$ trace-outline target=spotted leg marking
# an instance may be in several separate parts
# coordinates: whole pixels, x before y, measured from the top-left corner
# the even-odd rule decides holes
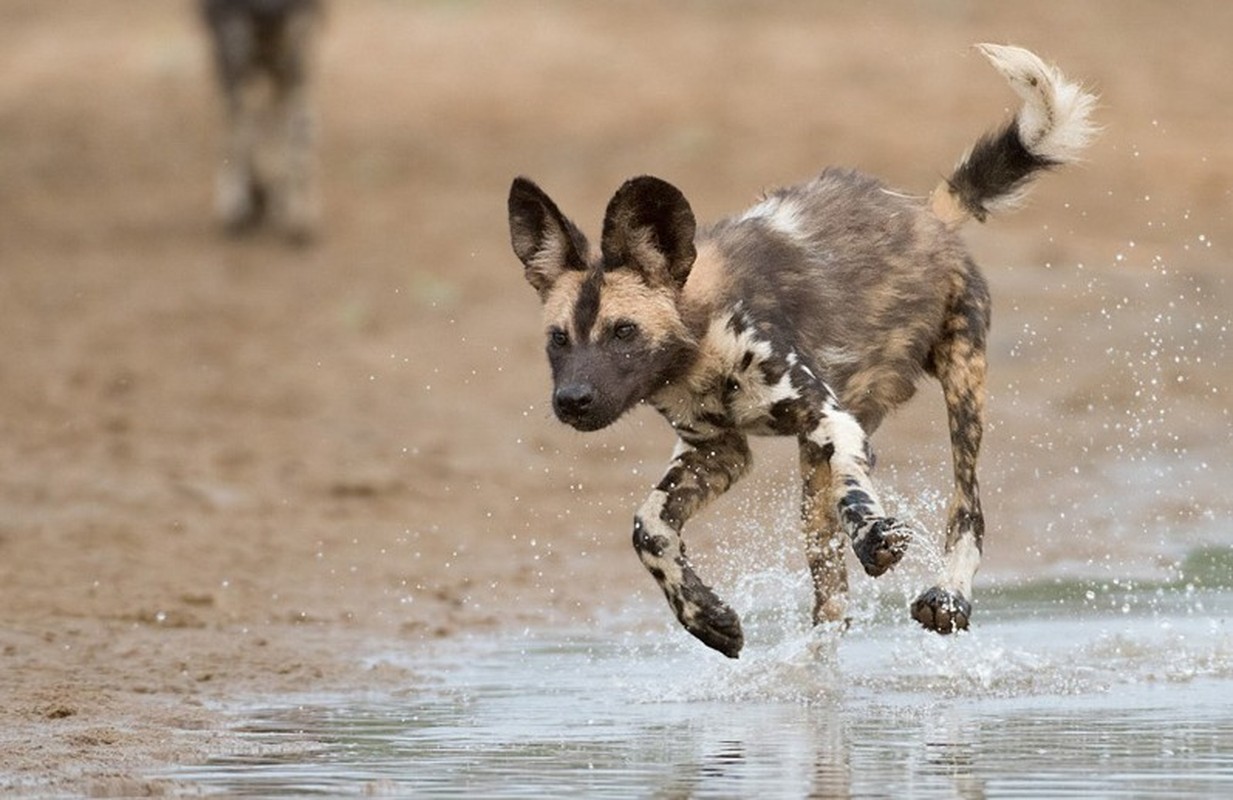
[[[985,523],[980,502],[976,466],[982,439],[986,368],[984,343],[988,320],[987,303],[978,292],[968,306],[970,312],[953,315],[949,322],[949,336],[934,352],[934,368],[942,385],[948,413],[954,476],[954,492],[950,503],[945,548],[945,565],[936,585],[923,592],[912,604],[912,616],[926,628],[942,633],[967,629],[971,614],[972,581],[981,561]]]
[[[832,402],[826,406],[815,428],[801,439],[803,463],[811,465],[828,464],[831,472],[830,498],[840,523],[851,539],[854,550],[867,574],[877,577],[898,563],[914,533],[910,526],[886,515],[869,478],[866,437],[857,420]]]
[[[728,432],[714,439],[694,444],[679,442],[671,464],[655,489],[650,494],[635,517],[633,533],[633,544],[642,562],[658,583],[681,624],[703,643],[731,658],[737,658],[743,645],[743,635],[738,617],[697,575],[687,558],[680,532],[685,522],[711,499],[723,493],[748,469],[751,456],[744,435]]]
[[[836,550],[837,530],[846,533],[867,574],[877,577],[899,562],[914,531],[909,526],[885,515],[870,479],[867,438],[858,420],[840,406],[834,393],[794,350],[783,359],[787,369],[778,379],[775,402],[770,406],[770,430],[780,434],[797,434],[806,496],[803,502],[808,558],[815,583],[815,619],[821,621],[842,615],[842,600],[834,602],[846,587],[846,571]],[[786,380],[791,389],[779,390]]]

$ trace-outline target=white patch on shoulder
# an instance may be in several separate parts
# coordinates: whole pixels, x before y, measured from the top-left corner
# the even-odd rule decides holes
[[[738,222],[761,220],[771,228],[795,240],[803,240],[809,236],[804,224],[802,207],[795,199],[781,195],[775,195],[765,199],[746,211],[738,218]]]

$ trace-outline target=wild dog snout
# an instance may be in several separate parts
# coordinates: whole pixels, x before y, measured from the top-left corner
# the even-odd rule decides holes
[[[595,405],[596,393],[594,386],[586,381],[561,385],[555,391],[553,397],[554,409],[559,419],[578,428],[585,428],[588,419]]]

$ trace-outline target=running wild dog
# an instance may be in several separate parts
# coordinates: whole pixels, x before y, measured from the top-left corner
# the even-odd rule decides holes
[[[201,0],[201,10],[213,43],[217,72],[225,103],[227,131],[217,176],[216,201],[220,217],[229,234],[242,234],[270,218],[292,242],[303,243],[313,236],[319,214],[313,147],[314,123],[310,100],[312,63],[322,10],[320,0]]]
[[[871,456],[867,440],[888,413],[911,397],[922,373],[940,380],[948,413],[954,479],[941,576],[912,603],[911,614],[925,627],[945,634],[968,627],[973,583],[985,529],[975,470],[982,436],[990,301],[987,283],[957,234],[962,223],[1013,207],[1038,173],[1075,160],[1095,130],[1089,118],[1095,99],[1026,49],[986,44],[978,47],[1025,102],[1012,120],[979,140],[927,200],[906,196],[861,173],[830,168],[811,181],[771,193],[750,209],[699,230],[685,196],[657,177],[634,177],[619,188],[607,207],[598,252],[546,194],[526,177],[514,180],[508,201],[512,246],[542,301],[556,417],[582,432],[605,428],[639,402],[649,403],[667,419],[679,437],[669,468],[634,517],[633,545],[684,627],[706,645],[735,658],[744,644],[738,616],[695,574],[680,535],[686,521],[750,469],[749,435],[793,435],[799,441],[806,557],[815,586],[814,623],[843,622],[848,581],[843,548],[846,539],[869,576],[878,576],[898,563],[915,531],[885,513],[869,477]]]

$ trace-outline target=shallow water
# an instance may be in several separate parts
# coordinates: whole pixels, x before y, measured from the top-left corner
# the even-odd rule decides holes
[[[1233,796],[1233,591],[1213,584],[1228,565],[1225,554],[1193,560],[1188,576],[1169,583],[1046,582],[985,590],[972,632],[942,638],[914,628],[894,593],[866,598],[847,634],[811,631],[806,624],[808,589],[802,576],[769,573],[745,580],[733,600],[745,619],[749,644],[739,661],[723,659],[671,627],[639,632],[619,618],[589,630],[536,630],[445,644],[415,670],[430,677],[427,688],[399,698],[299,697],[281,706],[242,710],[245,751],[166,775],[204,792],[235,794],[413,794],[419,796],[516,797],[1216,797]]]

